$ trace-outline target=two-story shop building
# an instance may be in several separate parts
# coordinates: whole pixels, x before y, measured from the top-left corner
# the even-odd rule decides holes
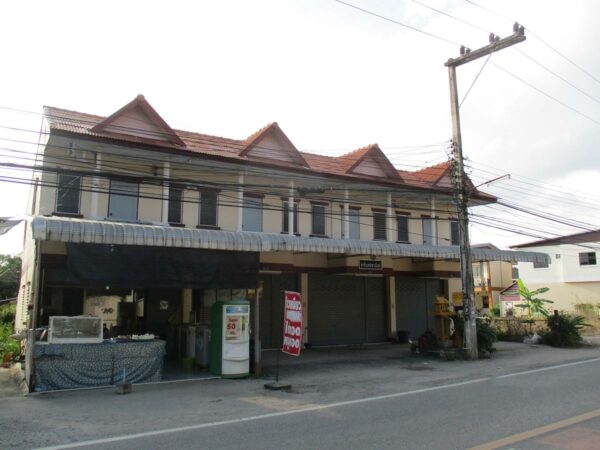
[[[259,281],[263,282],[259,302],[259,335],[264,349],[281,345],[282,290],[293,290],[302,293],[305,343],[317,346],[384,342],[403,329],[414,339],[431,326],[431,306],[437,295],[448,297],[460,290],[458,231],[452,185],[452,163],[445,163],[414,172],[396,170],[376,143],[335,158],[299,151],[275,122],[245,139],[237,140],[172,129],[141,95],[107,118],[50,107],[44,109],[49,132],[41,156],[37,188],[33,191],[17,316],[17,328],[46,325],[51,315],[95,314],[120,333],[152,333],[168,339],[167,352],[176,352],[176,327],[186,323],[207,323],[211,304],[221,299],[254,298]],[[474,248],[474,260],[535,261],[539,254]],[[494,202],[495,198],[473,188],[470,206]]]

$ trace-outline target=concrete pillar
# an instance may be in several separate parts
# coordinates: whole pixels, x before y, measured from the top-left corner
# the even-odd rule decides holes
[[[432,229],[432,239],[433,245],[438,245],[437,236],[438,234],[437,229],[436,210],[435,197],[432,197],[431,207]]]
[[[91,206],[90,204],[90,215],[92,219],[97,219],[99,212],[99,199],[100,179],[98,176],[94,176],[92,179]],[[102,164],[101,157],[102,159],[101,153],[97,152],[96,154],[94,172],[100,172]]]
[[[182,323],[190,323],[190,313],[192,310],[192,288],[184,288],[182,293],[183,297],[182,306]]]
[[[294,198],[294,181],[290,180],[289,194],[288,199],[288,234],[293,236],[296,231],[294,227],[294,211],[295,207]]]
[[[397,330],[396,316],[397,314],[396,310],[397,306],[396,299],[395,276],[387,276],[386,279],[387,303],[387,311],[388,321],[387,332],[388,338],[396,338]]]
[[[387,202],[386,225],[386,232],[387,240],[395,242],[396,240],[393,234],[393,219],[392,196],[391,192],[387,192]]]
[[[308,283],[308,273],[302,273],[300,276],[300,291],[302,300],[303,308],[303,343],[309,342],[308,327],[308,310],[309,306]]]
[[[344,206],[342,218],[343,228],[343,234],[342,239],[350,239],[349,232],[349,193],[347,188],[345,188],[344,193]]]
[[[169,181],[163,181],[162,198],[162,223],[168,223],[169,196]],[[164,161],[163,164],[162,176],[165,180],[170,178],[170,161]]]
[[[238,206],[237,211],[238,215],[237,219],[237,231],[242,231],[243,217],[244,190],[244,174],[245,173],[241,172],[238,177],[238,190],[237,194],[238,200]]]

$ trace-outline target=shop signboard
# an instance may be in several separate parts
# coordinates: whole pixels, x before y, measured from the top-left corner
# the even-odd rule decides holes
[[[362,270],[382,270],[383,268],[382,261],[380,260],[360,260],[359,263],[359,269]]]
[[[284,296],[284,318],[283,341],[282,352],[288,354],[299,357],[302,340],[302,305],[300,293],[289,291],[285,291]]]

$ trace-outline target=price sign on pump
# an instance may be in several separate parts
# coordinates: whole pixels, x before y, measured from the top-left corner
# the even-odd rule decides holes
[[[284,296],[284,318],[283,341],[282,352],[288,354],[299,357],[302,340],[302,305],[300,293],[289,291],[285,291]]]

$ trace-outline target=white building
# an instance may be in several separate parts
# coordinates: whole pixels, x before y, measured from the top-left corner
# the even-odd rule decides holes
[[[529,250],[549,254],[550,264],[525,262],[518,262],[518,268],[519,276],[529,289],[533,290],[541,287],[547,287],[551,289],[542,297],[554,301],[551,309],[566,310],[574,310],[574,305],[582,303],[595,304],[600,303],[600,266],[598,262],[598,251],[600,247],[600,231],[593,231],[513,246],[514,249]]]

